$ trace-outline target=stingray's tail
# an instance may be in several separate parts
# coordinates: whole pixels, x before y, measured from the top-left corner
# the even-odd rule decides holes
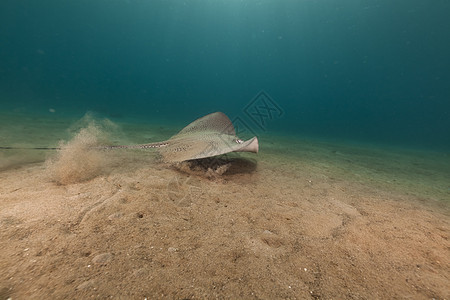
[[[14,147],[4,146],[0,146],[0,150],[59,150],[62,148],[58,147]]]
[[[164,141],[162,142],[158,142],[146,144],[130,145],[119,145],[103,146],[93,147],[96,149],[141,149],[160,148],[169,145],[169,143],[168,141]]]
[[[100,146],[90,147],[88,148],[95,149],[105,150],[116,149],[144,149],[159,148],[167,146],[169,143],[166,141],[162,141],[164,142],[159,142],[146,144],[130,145],[116,145]],[[63,148],[59,147],[16,147],[4,146],[0,146],[0,150],[60,150]]]

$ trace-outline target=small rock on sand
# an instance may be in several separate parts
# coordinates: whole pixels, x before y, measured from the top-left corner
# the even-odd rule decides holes
[[[90,288],[94,286],[95,282],[95,280],[93,279],[86,281],[77,286],[76,290],[85,290]]]
[[[92,260],[93,263],[98,264],[105,264],[109,262],[112,258],[114,256],[110,253],[103,253],[95,256]]]

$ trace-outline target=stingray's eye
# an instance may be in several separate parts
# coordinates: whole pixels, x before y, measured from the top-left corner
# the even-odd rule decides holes
[[[238,144],[242,144],[244,141],[240,139],[236,139],[235,142]]]

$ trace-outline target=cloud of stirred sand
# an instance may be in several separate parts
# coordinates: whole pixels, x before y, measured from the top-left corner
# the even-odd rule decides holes
[[[107,120],[99,122],[93,120],[92,116],[88,115],[74,125],[71,130],[77,132],[73,138],[66,142],[60,142],[59,146],[61,149],[57,151],[56,155],[46,161],[47,169],[48,174],[53,181],[63,185],[81,182],[88,180],[100,175],[106,171],[108,167],[108,160],[104,151],[94,148],[97,146],[107,144],[107,133],[116,126],[111,122]]]

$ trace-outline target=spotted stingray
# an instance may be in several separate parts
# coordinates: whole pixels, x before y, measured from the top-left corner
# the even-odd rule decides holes
[[[111,149],[123,148],[128,149],[137,149],[158,148],[165,162],[174,162],[211,157],[232,152],[249,152],[258,153],[259,147],[257,136],[245,141],[237,137],[234,126],[228,117],[223,112],[216,112],[207,115],[196,120],[185,127],[178,133],[165,141],[146,144],[131,145],[104,146],[100,148]]]

